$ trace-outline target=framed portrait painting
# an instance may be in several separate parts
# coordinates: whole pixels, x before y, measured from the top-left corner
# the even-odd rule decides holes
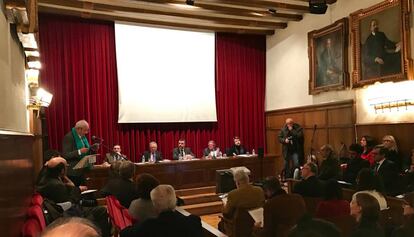
[[[352,60],[353,64],[352,79],[353,87],[357,87],[377,82],[396,81],[408,79],[412,72],[412,66],[410,38],[410,27],[409,23],[410,15],[409,1],[405,0],[387,0],[365,9],[360,10],[351,14],[350,18],[351,24],[351,31],[353,51]]]
[[[309,68],[310,73],[309,82],[309,94],[317,94],[324,91],[344,89],[348,84],[348,56],[347,52],[348,32],[348,18],[343,18],[328,26],[318,30],[312,31],[308,33]]]

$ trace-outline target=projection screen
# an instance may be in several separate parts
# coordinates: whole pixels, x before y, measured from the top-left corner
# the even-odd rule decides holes
[[[208,32],[197,32],[139,26],[120,22],[116,22],[115,27],[116,53],[117,61],[119,105],[118,123],[159,123],[182,122],[210,122],[217,121],[215,95],[215,34]]]

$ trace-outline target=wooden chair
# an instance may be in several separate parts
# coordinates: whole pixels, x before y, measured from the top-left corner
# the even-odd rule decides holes
[[[239,208],[235,210],[235,211],[232,219],[223,217],[224,227],[225,233],[230,237],[251,237],[252,235],[253,228],[254,224],[254,221],[246,209]]]
[[[126,227],[132,225],[133,221],[133,219],[129,214],[127,209],[121,205],[119,201],[117,200],[115,196],[110,195],[106,197],[106,200],[108,212],[110,218],[113,226],[114,226],[115,230],[114,236],[119,236],[119,232]]]

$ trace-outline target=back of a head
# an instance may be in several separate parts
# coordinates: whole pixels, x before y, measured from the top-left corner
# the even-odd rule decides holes
[[[315,175],[319,174],[318,173],[318,167],[316,163],[313,162],[309,162],[306,164],[309,168],[310,172],[311,172]]]
[[[271,176],[272,177],[267,177],[263,182],[263,188],[264,190],[268,190],[272,192],[272,193],[277,191],[281,189],[281,185],[280,182],[277,177]]]
[[[360,155],[361,153],[362,155],[363,150],[362,146],[359,144],[354,143],[349,146],[349,151],[353,151]]]
[[[59,152],[56,150],[46,150],[43,154],[43,162],[46,162],[55,157],[59,157],[61,156],[60,152]]]
[[[72,217],[68,218],[60,218],[56,220],[52,223],[42,232],[41,237],[100,237],[101,235],[100,231],[93,223],[86,219],[77,217]]]
[[[150,174],[145,173],[140,175],[139,175],[136,180],[137,192],[138,197],[143,198],[141,199],[151,200],[150,194],[152,190],[158,186],[159,185],[159,181],[153,176]]]
[[[129,161],[125,161],[120,164],[119,171],[120,177],[124,179],[131,179],[134,175],[135,171],[135,167],[134,163],[133,163]]]
[[[248,174],[244,171],[245,170],[241,168],[239,169],[238,169],[234,172],[233,177],[233,178],[236,183],[240,183],[245,184],[249,183],[249,178]]]
[[[115,161],[111,163],[110,170],[110,175],[113,177],[119,177],[120,175],[119,176],[119,171],[120,167],[123,162],[121,161]]]
[[[76,128],[85,128],[89,127],[89,125],[87,121],[85,120],[80,120],[76,122],[75,127]]]
[[[176,201],[177,201],[175,192],[174,188],[170,185],[166,185],[162,184],[163,185],[159,185],[151,191],[150,195],[152,201],[155,208],[159,213],[165,211],[170,211],[175,209],[176,205]]]
[[[327,181],[325,185],[325,199],[328,200],[341,200],[343,195],[342,194],[342,189],[340,185],[337,181],[338,180],[331,179]]]

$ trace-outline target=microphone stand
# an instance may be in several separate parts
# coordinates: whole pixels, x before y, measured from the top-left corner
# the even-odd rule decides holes
[[[314,139],[316,131],[317,125],[315,124],[313,128],[313,131],[311,139],[310,152],[310,157],[312,161],[312,159],[314,150],[313,147]]]

